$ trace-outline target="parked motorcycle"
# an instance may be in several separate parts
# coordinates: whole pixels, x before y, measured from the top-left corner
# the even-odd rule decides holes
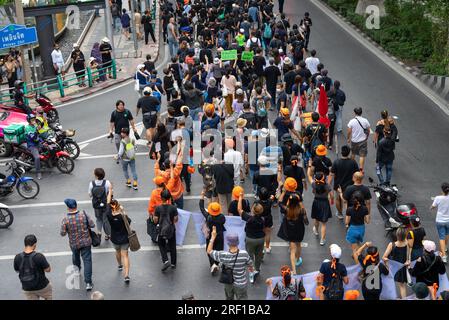
[[[418,211],[414,203],[399,204],[398,198],[400,197],[399,190],[396,185],[377,185],[373,184],[373,179],[369,177],[369,181],[371,184],[371,188],[373,189],[376,196],[377,207],[381,216],[385,223],[385,230],[387,231],[387,235],[394,236],[395,231],[400,227],[410,229],[412,219],[418,217]]]
[[[61,173],[68,174],[74,170],[75,164],[73,160],[67,152],[62,150],[60,146],[56,143],[49,141],[45,141],[42,145],[40,152],[40,156],[41,164],[49,168],[56,167]],[[14,146],[14,152],[15,158],[28,164],[34,167],[34,160],[33,156],[29,150],[25,147],[21,146]]]
[[[14,188],[16,188],[20,196],[26,199],[30,199],[34,198],[39,194],[40,188],[39,184],[32,177],[23,176],[26,172],[25,168],[29,166],[28,164],[16,159],[12,161],[7,163],[7,171],[11,171],[11,175],[7,176],[0,174],[0,197],[4,197],[10,194],[14,191]]]
[[[60,146],[62,150],[66,151],[72,159],[78,158],[80,154],[80,148],[76,141],[71,138],[76,134],[76,130],[71,129],[63,130],[61,125],[57,122],[50,125],[51,131],[49,134],[49,138],[54,138],[54,141]]]
[[[48,97],[41,93],[36,93],[35,100],[43,109],[47,116],[48,122],[51,123],[59,122],[59,116],[58,112],[53,105],[51,101]],[[24,109],[16,107],[17,106],[11,106],[1,105],[1,108],[5,110],[22,113],[26,113]],[[35,110],[33,108],[33,114],[36,114]]]
[[[14,217],[12,212],[7,205],[0,203],[0,229],[4,229],[7,228],[13,223]]]

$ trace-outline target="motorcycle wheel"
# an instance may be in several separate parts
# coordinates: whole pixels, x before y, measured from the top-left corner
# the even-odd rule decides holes
[[[59,120],[59,118],[58,111],[53,109],[54,110],[49,110],[47,114],[48,122],[51,123],[58,122]]]
[[[74,141],[68,141],[64,146],[64,151],[65,151],[69,154],[72,159],[76,159],[79,157],[80,153],[80,148],[76,142]]]
[[[27,172],[31,171],[34,167],[34,159],[31,155],[23,153],[16,157],[17,159],[31,165],[24,168],[26,172]]]
[[[0,229],[4,229],[7,228],[13,223],[14,217],[11,210],[6,208],[0,208]]]
[[[34,180],[30,180],[30,181],[23,182],[19,182],[17,185],[17,190],[19,194],[19,195],[26,199],[32,199],[36,197],[39,194],[40,188],[39,184],[35,181]]]
[[[67,174],[71,173],[74,169],[75,165],[74,160],[69,157],[65,156],[61,156],[57,159],[56,166],[61,173]]]

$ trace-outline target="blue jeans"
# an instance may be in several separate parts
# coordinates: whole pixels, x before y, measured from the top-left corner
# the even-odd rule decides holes
[[[116,33],[120,33],[121,27],[121,21],[120,17],[115,17],[117,18],[113,18],[113,26],[116,32]]]
[[[376,172],[380,182],[380,184],[384,184],[385,183],[389,184],[391,181],[392,172],[392,168],[393,162],[385,163],[379,162],[376,169]],[[386,169],[386,179],[384,180],[382,173],[383,167],[387,168]]]
[[[250,167],[249,171],[250,181],[253,186],[253,191],[256,196],[257,194],[257,184],[254,184],[253,181],[254,176],[258,170],[252,170]]]
[[[198,120],[198,113],[201,112],[202,109],[198,107],[199,108],[191,109],[190,111],[190,115],[194,121]]]
[[[126,161],[122,160],[122,167],[124,175],[126,180],[130,179],[128,171],[128,165],[130,166],[133,177],[133,180],[136,181],[138,180],[136,169],[135,159],[128,161]]]
[[[81,261],[80,257],[81,255],[83,261],[84,267],[84,280],[86,284],[88,283],[92,283],[92,257],[91,248],[90,246],[78,249],[76,249],[72,248],[72,262],[80,271],[81,269]]]
[[[336,125],[337,131],[338,133],[342,132],[343,128],[342,123],[342,112],[343,107],[341,106],[339,106],[339,110],[335,112],[336,116]]]
[[[170,55],[172,58],[176,56],[178,51],[179,45],[176,39],[172,38],[168,38],[169,51]]]
[[[37,173],[40,173],[41,169],[40,156],[38,147],[34,146],[32,147],[28,147],[28,149],[31,153],[33,155],[35,168]]]

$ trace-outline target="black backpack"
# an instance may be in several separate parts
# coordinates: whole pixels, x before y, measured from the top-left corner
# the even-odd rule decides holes
[[[327,300],[343,300],[344,294],[344,290],[343,281],[341,276],[337,270],[338,269],[332,269],[330,270],[334,270],[334,275],[333,275],[328,287],[327,286],[326,295]]]
[[[170,214],[166,211],[165,210],[161,212],[160,219],[158,223],[159,236],[163,238],[168,240],[172,238],[174,236],[175,230],[174,224],[171,222],[170,218]]]
[[[250,38],[250,50],[254,52],[255,54],[256,52],[256,51],[259,47],[259,40],[258,38],[255,42],[251,39],[253,38]]]
[[[251,112],[243,112],[245,113],[241,114],[240,118],[247,120],[247,124],[246,124],[245,128],[255,130],[257,125],[257,118],[255,113]]]
[[[92,195],[92,205],[94,209],[102,209],[106,207],[107,199],[106,186],[105,188],[106,182],[106,180],[103,180],[101,185],[99,186],[95,184],[95,181],[92,181],[92,185],[93,185],[91,193]]]
[[[24,254],[26,253],[21,253],[21,258],[22,258],[19,269],[19,278],[24,286],[25,287],[29,288],[33,288],[37,286],[39,282],[39,275],[37,272],[33,259],[36,255],[36,252],[34,252],[29,255]]]

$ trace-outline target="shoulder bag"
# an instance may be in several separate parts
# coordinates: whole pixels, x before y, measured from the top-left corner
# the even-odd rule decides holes
[[[234,282],[233,272],[239,253],[239,251],[238,250],[234,260],[233,267],[231,268],[225,266],[225,264],[222,265],[222,271],[220,275],[219,282],[225,284],[233,284]]]
[[[122,213],[122,218],[126,229],[128,234],[128,238],[130,247],[130,250],[133,252],[138,251],[141,247],[141,246],[138,239],[137,234],[135,231],[131,229],[125,213]]]
[[[363,129],[364,133],[367,137],[366,139],[368,139],[368,138],[370,134],[370,130],[368,128],[364,128],[360,122],[357,118],[358,117],[353,118],[358,122],[361,128]]]
[[[91,229],[89,225],[89,221],[87,215],[85,211],[83,211],[84,217],[85,215],[86,224],[91,240],[93,248],[94,247],[98,247],[101,243],[101,239],[96,232]]]

